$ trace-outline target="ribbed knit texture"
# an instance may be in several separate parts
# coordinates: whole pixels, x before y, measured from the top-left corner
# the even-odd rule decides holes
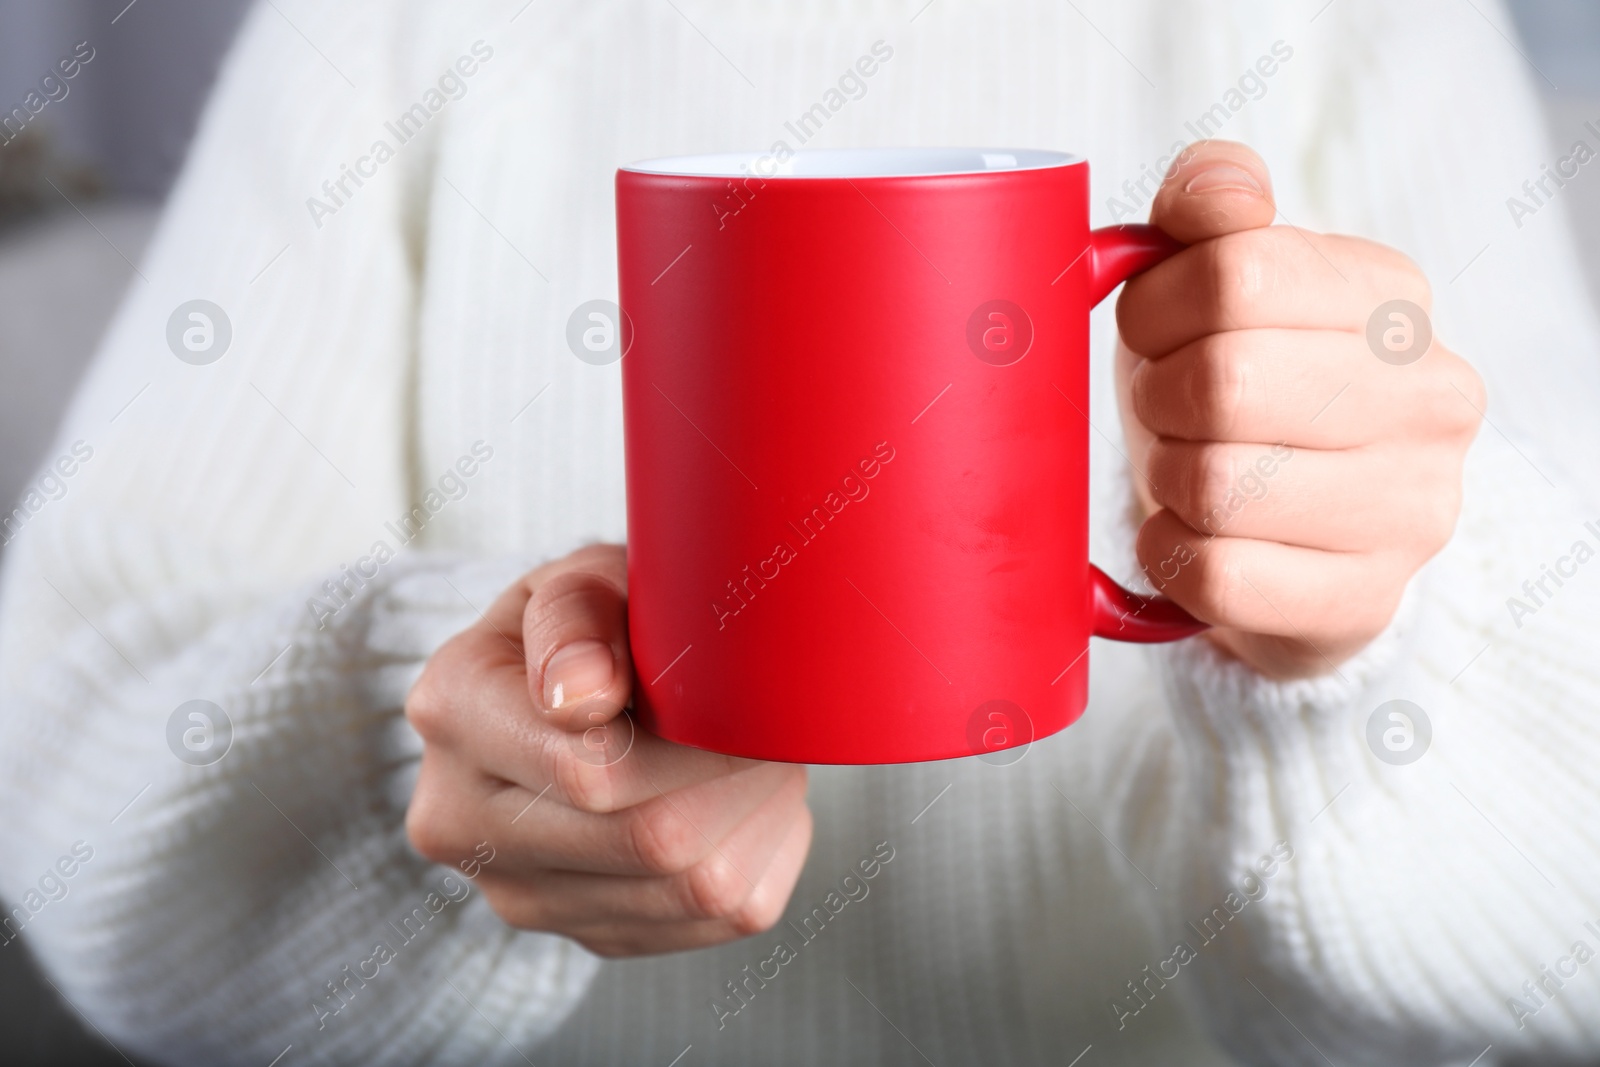
[[[813,1064],[1469,1064],[1600,1057],[1600,962],[1556,986],[1542,976],[1600,923],[1600,836],[1594,829],[1600,565],[1584,568],[1519,629],[1504,604],[1600,518],[1600,350],[1558,199],[1517,229],[1503,204],[1550,159],[1503,10],[1490,2],[1088,2],[596,0],[324,4],[279,0],[254,12],[224,73],[163,226],[51,455],[82,439],[94,454],[7,550],[0,629],[0,892],[27,916],[19,938],[76,1007],[121,1048],[170,1063],[302,1063]],[[473,890],[408,943],[393,928],[450,874],[409,853],[401,824],[420,747],[399,709],[425,658],[525,566],[625,532],[618,368],[580,363],[563,343],[571,309],[614,292],[613,170],[650,156],[768,146],[879,39],[895,53],[811,144],[1012,144],[1075,150],[1092,159],[1097,224],[1119,196],[1280,40],[1294,53],[1219,133],[1254,144],[1269,161],[1285,222],[1357,233],[1401,247],[1435,280],[1437,332],[1485,373],[1493,419],[1474,448],[1458,536],[1415,582],[1391,631],[1326,679],[1273,685],[1199,641],[1150,651],[1096,642],[1087,716],[1006,768],[972,761],[814,772],[815,844],[787,917],[799,921],[880,841],[895,857],[813,942],[787,928],[713,950],[603,964],[556,936],[508,931]],[[360,595],[320,628],[306,605],[481,440],[494,455]],[[305,206],[480,39],[493,51],[452,102],[318,227]],[[1133,528],[1124,462],[1095,434],[1094,557],[1130,578]],[[194,297],[216,301],[232,319],[232,349],[209,367],[179,363],[164,342],[168,315]],[[214,700],[233,720],[232,751],[208,768],[180,763],[165,742],[169,714],[190,699]],[[1434,743],[1415,765],[1380,764],[1363,741],[1371,710],[1397,697],[1426,708]],[[800,954],[720,1028],[711,1003],[782,937]],[[1208,943],[1198,927],[1280,841],[1294,852]],[[313,1005],[381,940],[402,948],[322,1026]],[[1095,314],[1095,424],[1115,440],[1110,305]],[[31,908],[41,876],[79,841],[94,849],[61,898]],[[1198,953],[1173,979],[1133,992],[1181,940]]]

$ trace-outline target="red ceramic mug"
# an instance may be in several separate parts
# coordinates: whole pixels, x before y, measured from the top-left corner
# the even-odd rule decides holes
[[[731,154],[646,161],[618,171],[617,191],[628,517],[629,622],[639,723],[668,740],[729,754],[779,761],[865,764],[945,759],[1018,747],[1068,726],[1086,707],[1088,638],[1170,641],[1205,629],[1169,600],[1137,596],[1116,586],[1088,561],[1089,310],[1122,281],[1181,247],[1150,226],[1088,229],[1089,166],[1074,156],[1037,150],[857,149],[801,151],[789,157]]]

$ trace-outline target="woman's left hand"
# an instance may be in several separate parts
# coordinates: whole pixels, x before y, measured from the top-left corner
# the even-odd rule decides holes
[[[1483,382],[1467,363],[1431,337],[1429,284],[1417,266],[1401,253],[1370,241],[1271,225],[1277,214],[1266,165],[1252,150],[1231,142],[1203,142],[1187,150],[1152,204],[1151,222],[1191,247],[1127,283],[1118,303],[1118,388],[1128,446],[1147,519],[1138,538],[1138,556],[1153,585],[1213,627],[1210,638],[1269,677],[1286,678],[1324,674],[1361,649],[1390,623],[1409,580],[1451,537],[1461,505],[1463,462],[1486,405]]]

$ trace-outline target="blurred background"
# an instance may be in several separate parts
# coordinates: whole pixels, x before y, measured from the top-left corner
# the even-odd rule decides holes
[[[0,0],[0,500],[14,501],[42,456],[72,390],[137,263],[185,149],[216,71],[249,0]],[[1507,0],[1512,19],[1503,29],[1527,57],[1544,98],[1552,158],[1569,148],[1587,120],[1600,120],[1600,3],[1595,0]],[[122,1056],[101,1046],[35,974],[21,946],[0,948],[0,1060],[9,1063],[123,1063]],[[1585,255],[1590,290],[1600,302],[1600,177],[1586,169],[1562,193]],[[19,133],[2,122],[48,71],[86,40],[94,56],[66,86],[66,96],[47,104]],[[1478,9],[1497,21],[1501,11],[1481,0]]]

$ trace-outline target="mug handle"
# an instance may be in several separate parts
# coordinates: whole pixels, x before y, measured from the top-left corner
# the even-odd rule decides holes
[[[1093,635],[1119,641],[1142,643],[1166,642],[1191,636],[1210,628],[1166,597],[1139,595],[1123,588],[1091,563],[1088,587],[1089,611]],[[1087,250],[1090,306],[1095,306],[1131,276],[1154,266],[1186,246],[1154,226],[1137,224],[1126,224],[1091,231]]]

